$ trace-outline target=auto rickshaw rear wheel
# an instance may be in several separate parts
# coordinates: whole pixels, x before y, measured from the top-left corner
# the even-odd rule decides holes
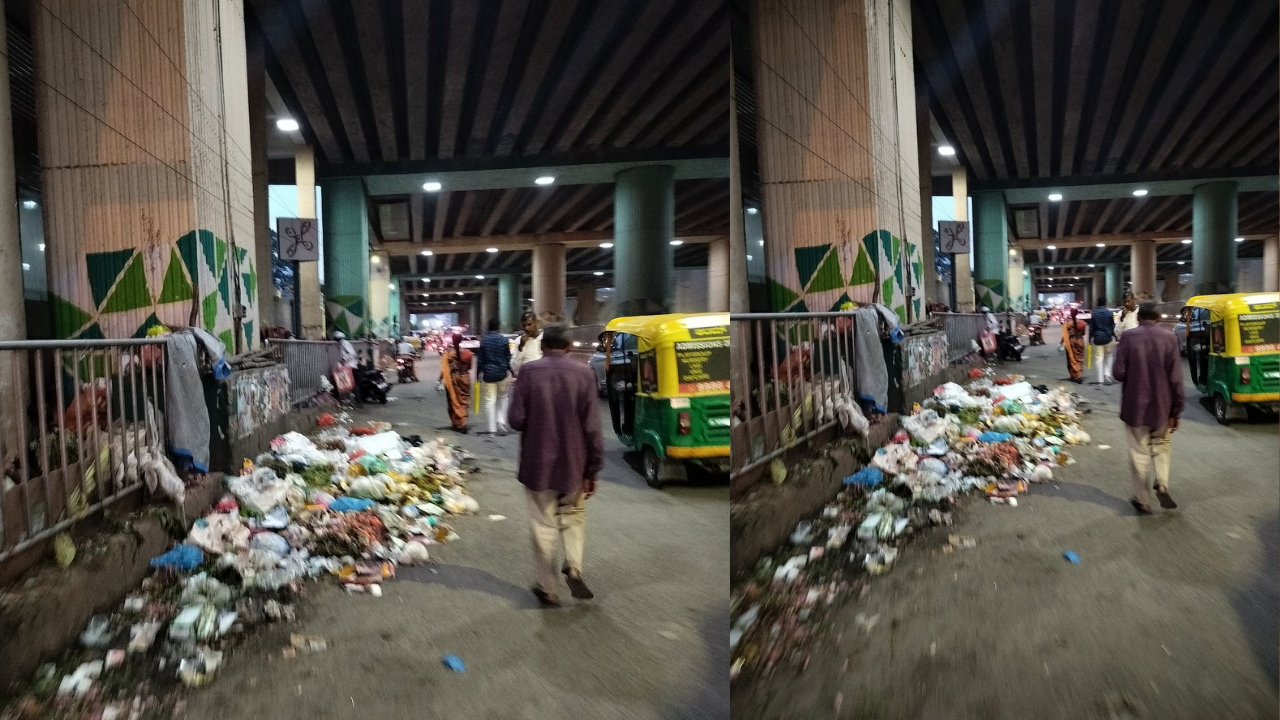
[[[1219,424],[1226,425],[1230,424],[1232,409],[1231,404],[1223,394],[1214,394],[1214,415]]]
[[[663,481],[661,476],[662,470],[662,463],[652,447],[645,447],[642,451],[642,471],[647,484],[656,489],[661,489],[663,485]]]

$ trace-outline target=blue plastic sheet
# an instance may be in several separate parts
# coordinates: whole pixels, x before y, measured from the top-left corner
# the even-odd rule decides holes
[[[329,505],[329,509],[335,512],[345,513],[350,512],[361,512],[369,509],[375,504],[372,500],[348,497],[341,497],[336,499]]]
[[[867,487],[873,487],[879,484],[883,481],[883,474],[878,468],[870,467],[865,467],[844,479],[842,484],[849,485],[859,485]]]
[[[978,436],[978,441],[985,443],[993,443],[1006,442],[1011,440],[1013,436],[1011,434],[991,431],[987,431]]]
[[[167,552],[150,560],[150,567],[172,569],[184,572],[190,572],[204,562],[204,555],[200,549],[190,545],[180,544]]]
[[[465,664],[459,656],[452,654],[448,654],[442,657],[442,663],[448,668],[452,670],[456,673],[461,673],[465,672]]]
[[[1063,553],[1063,557],[1069,562],[1073,564],[1080,564],[1081,561],[1079,556],[1076,552],[1071,550],[1068,550]]]

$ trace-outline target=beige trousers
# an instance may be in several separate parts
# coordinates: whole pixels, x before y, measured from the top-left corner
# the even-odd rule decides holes
[[[1149,504],[1152,485],[1150,475],[1154,466],[1154,486],[1167,492],[1170,472],[1171,435],[1168,428],[1155,429],[1147,427],[1136,427],[1126,426],[1131,464],[1131,478],[1134,497],[1141,503]]]
[[[563,495],[553,490],[535,491],[525,488],[531,523],[533,555],[536,585],[549,595],[556,596],[559,585],[557,560],[558,546],[563,545],[564,557],[563,567],[581,572],[585,535],[585,498],[582,492],[571,495]]]

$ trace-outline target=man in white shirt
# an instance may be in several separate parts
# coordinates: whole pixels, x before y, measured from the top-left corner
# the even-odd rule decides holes
[[[517,351],[512,360],[511,367],[514,374],[518,375],[520,367],[527,362],[543,358],[541,346],[542,332],[536,314],[530,311],[524,313],[521,320],[524,333],[518,341]]]
[[[333,334],[333,339],[339,343],[341,361],[345,365],[354,369],[358,364],[358,358],[354,347],[346,337],[345,333],[336,330]]]
[[[1139,323],[1137,315],[1137,299],[1131,292],[1126,292],[1124,296],[1124,307],[1121,314],[1120,319],[1116,326],[1115,335],[1118,340],[1122,337],[1123,333],[1129,329],[1137,327]]]
[[[407,337],[402,337],[397,346],[397,355],[402,356],[411,356],[415,355],[415,349],[412,343],[410,343]]]

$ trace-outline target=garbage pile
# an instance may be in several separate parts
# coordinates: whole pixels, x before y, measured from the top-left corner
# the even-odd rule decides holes
[[[293,432],[274,438],[270,451],[244,463],[242,474],[224,479],[228,492],[207,515],[196,521],[183,541],[150,562],[153,572],[115,612],[93,617],[81,637],[81,647],[40,670],[30,693],[11,708],[13,718],[42,717],[46,706],[75,717],[111,720],[148,718],[162,711],[164,690],[176,681],[193,688],[213,679],[237,640],[262,624],[295,621],[297,597],[305,580],[327,576],[350,592],[381,596],[381,584],[394,576],[398,565],[428,563],[430,546],[458,539],[449,518],[478,512],[478,502],[464,490],[464,478],[476,469],[467,454],[443,441],[400,436],[384,423],[342,428],[330,415],[314,438]],[[295,636],[283,655],[325,650],[324,639]]]
[[[963,494],[980,492],[993,504],[1015,507],[1031,483],[1052,481],[1054,468],[1075,463],[1066,448],[1091,441],[1079,424],[1079,415],[1089,412],[1078,395],[1044,386],[1033,387],[1020,376],[994,378],[980,373],[965,388],[952,382],[936,388],[933,397],[900,421],[902,427],[889,444],[876,450],[869,464],[844,480],[844,487],[818,517],[799,522],[787,545],[761,560],[752,576],[734,589],[731,600],[731,676],[768,672],[786,662],[804,666],[810,644],[825,633],[828,611],[868,577],[889,572],[910,537],[931,527],[952,526],[955,503]],[[951,534],[943,552],[974,548],[976,539]]]

